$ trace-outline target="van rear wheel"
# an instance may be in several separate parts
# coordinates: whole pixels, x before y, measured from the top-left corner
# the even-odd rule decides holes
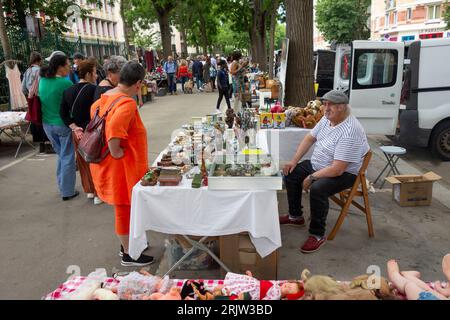
[[[446,161],[450,161],[450,121],[445,121],[437,126],[433,131],[431,138],[430,143],[431,150],[434,155]]]

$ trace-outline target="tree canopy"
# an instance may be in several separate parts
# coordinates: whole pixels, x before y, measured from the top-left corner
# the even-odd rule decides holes
[[[316,6],[316,25],[327,41],[336,41],[339,43],[348,43],[354,40],[364,40],[370,38],[370,30],[368,26],[368,21],[370,17],[370,11],[369,9],[371,2],[370,0],[318,0]]]
[[[444,14],[443,18],[446,24],[446,28],[449,29],[450,29],[450,5],[448,1],[448,0],[444,3],[445,8],[444,10]]]

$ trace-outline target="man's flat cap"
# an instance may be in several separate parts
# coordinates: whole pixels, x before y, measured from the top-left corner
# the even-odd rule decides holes
[[[322,97],[322,101],[323,100],[329,101],[336,104],[348,104],[349,102],[348,96],[344,93],[341,91],[335,90],[333,90],[328,92]]]

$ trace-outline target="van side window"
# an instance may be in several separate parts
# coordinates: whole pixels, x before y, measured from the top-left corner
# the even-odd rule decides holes
[[[364,89],[388,87],[393,86],[396,82],[397,74],[398,54],[397,50],[377,49],[359,49],[355,51],[355,67],[353,71],[353,89]]]

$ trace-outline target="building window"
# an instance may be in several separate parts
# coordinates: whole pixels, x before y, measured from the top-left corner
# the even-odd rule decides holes
[[[397,25],[398,15],[397,11],[396,10],[393,14],[394,18],[393,19],[393,25]]]
[[[432,6],[428,6],[428,20],[431,20],[440,19],[441,15],[440,10],[440,5],[430,5]]]
[[[389,14],[388,12],[385,16],[385,28],[389,27]]]
[[[407,8],[406,14],[406,18],[407,20],[411,20],[412,16],[412,8]]]
[[[389,0],[387,1],[388,5],[388,9],[391,9],[395,7],[396,5],[396,1],[394,0]]]

